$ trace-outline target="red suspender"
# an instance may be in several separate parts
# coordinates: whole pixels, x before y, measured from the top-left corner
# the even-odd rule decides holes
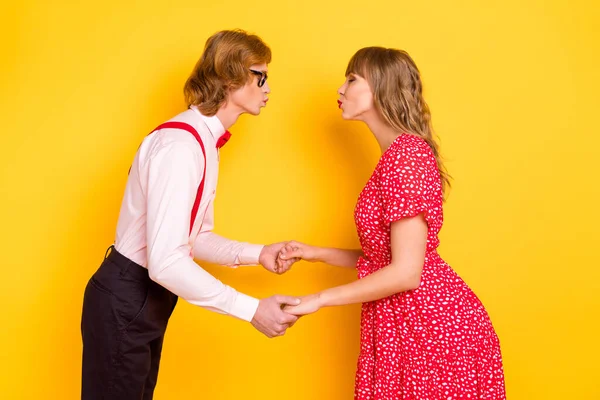
[[[160,125],[151,132],[150,134],[158,130],[163,129],[181,129],[186,131],[193,135],[198,142],[202,150],[205,161],[205,167],[203,171],[202,179],[199,186],[194,204],[192,209],[190,223],[190,235],[197,213],[201,199],[204,187],[206,171],[206,155],[204,146],[202,141],[197,131],[190,125],[183,122],[179,122],[173,121],[171,122],[167,122]]]

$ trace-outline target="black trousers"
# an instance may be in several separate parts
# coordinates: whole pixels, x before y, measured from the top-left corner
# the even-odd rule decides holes
[[[162,347],[167,324],[177,301],[177,296],[150,279],[147,269],[135,263],[119,253],[111,245],[101,265],[88,282],[84,296],[81,326],[83,345],[82,376],[82,400],[152,399],[157,380]]]

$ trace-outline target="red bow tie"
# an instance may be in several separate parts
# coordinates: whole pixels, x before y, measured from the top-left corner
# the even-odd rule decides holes
[[[219,149],[225,145],[230,138],[231,137],[231,133],[229,131],[225,131],[225,133],[218,139],[216,144],[216,148]]]

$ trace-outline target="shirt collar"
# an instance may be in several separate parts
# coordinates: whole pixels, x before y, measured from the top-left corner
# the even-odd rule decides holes
[[[223,125],[219,119],[216,115],[212,116],[207,116],[203,115],[195,105],[191,105],[190,108],[199,115],[208,128],[216,143],[219,139],[226,131]]]

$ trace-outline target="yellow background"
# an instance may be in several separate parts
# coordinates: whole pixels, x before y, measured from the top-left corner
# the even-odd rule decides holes
[[[258,119],[245,116],[232,128],[233,138],[223,151],[216,209],[216,232],[235,239],[260,243],[296,239],[320,245],[355,247],[357,242],[352,216],[355,199],[378,159],[377,144],[362,124],[342,121],[336,103],[336,88],[343,83],[346,63],[357,49],[373,44],[407,49],[421,69],[434,123],[454,184],[446,206],[440,252],[485,303],[502,342],[509,399],[600,399],[598,224],[598,139],[600,7],[597,1],[347,1],[109,1],[98,2],[16,1],[2,5],[0,202],[2,260],[0,278],[2,307],[0,397],[8,399],[73,399],[79,397],[81,344],[79,325],[84,286],[112,242],[128,168],[140,141],[150,129],[184,109],[182,88],[208,37],[217,30],[240,27],[259,34],[272,48],[274,56],[270,69],[271,100]],[[349,399],[352,395],[359,336],[359,305],[328,309],[300,321],[285,337],[269,341],[248,324],[180,302],[168,328],[156,399]],[[274,276],[259,268],[233,270],[209,265],[208,270],[227,283],[251,295],[304,294],[353,280],[355,271],[303,263],[284,276]]]

